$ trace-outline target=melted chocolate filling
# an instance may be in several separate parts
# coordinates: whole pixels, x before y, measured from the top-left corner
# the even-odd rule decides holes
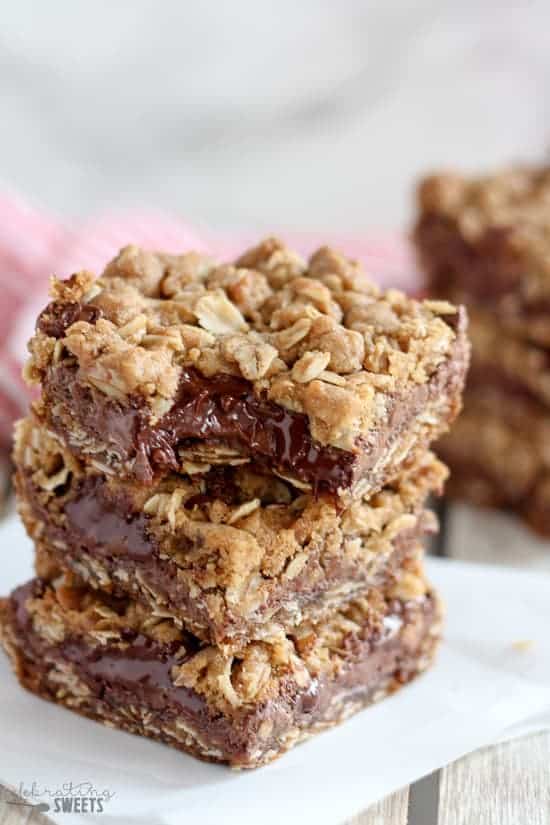
[[[80,484],[77,495],[69,499],[64,508],[70,527],[86,545],[107,547],[111,555],[120,555],[137,560],[150,557],[154,544],[146,529],[148,519],[144,514],[132,512],[128,503],[109,499],[103,492],[105,485],[101,476],[95,476],[84,479]]]
[[[123,649],[113,648],[88,648],[84,643],[77,641],[68,641],[60,646],[62,657],[76,664],[88,683],[93,682],[94,692],[102,698],[109,699],[105,694],[122,687],[153,710],[162,710],[166,707],[167,697],[180,710],[196,714],[204,709],[204,700],[191,689],[181,686],[175,686],[171,674],[173,668],[184,663],[200,648],[197,642],[188,649],[184,656],[175,656],[180,644],[162,645],[141,634],[136,636],[129,646]]]
[[[250,382],[238,377],[222,374],[207,379],[194,369],[183,369],[181,375],[179,387],[173,407],[155,427],[140,426],[137,437],[138,463],[163,471],[179,469],[176,448],[190,445],[194,440],[222,442],[247,451],[260,464],[273,464],[293,473],[303,480],[315,482],[316,490],[328,490],[334,492],[340,487],[349,487],[352,481],[356,459],[354,454],[334,447],[320,445],[311,438],[307,415],[289,411],[275,403],[256,395]]]
[[[449,324],[458,331],[454,357],[440,367],[428,383],[391,395],[387,401],[387,417],[368,442],[359,438],[354,452],[317,442],[311,437],[308,416],[287,409],[254,392],[253,384],[243,378],[221,373],[207,378],[193,368],[182,369],[176,397],[171,409],[155,424],[150,424],[149,413],[141,397],[133,396],[123,405],[79,381],[78,366],[70,361],[55,365],[44,378],[44,389],[49,406],[54,408],[60,399],[79,425],[94,435],[95,440],[112,447],[123,461],[135,459],[133,474],[142,483],[151,483],[155,476],[178,470],[180,465],[178,451],[202,441],[235,449],[242,455],[250,456],[258,467],[292,476],[312,485],[314,493],[334,495],[353,486],[356,480],[369,470],[375,471],[378,460],[392,445],[431,398],[445,393],[451,398],[460,392],[467,359],[464,339],[465,315],[460,309],[455,316],[449,316]],[[90,305],[54,310],[50,304],[39,324],[54,324],[49,333],[56,334],[69,319],[71,323],[84,311],[95,310]],[[52,423],[64,431],[64,419]]]
[[[84,642],[73,638],[62,642],[56,646],[62,657],[76,665],[88,684],[93,683],[95,694],[103,699],[108,691],[122,687],[157,711],[166,707],[167,695],[179,709],[198,713],[204,706],[204,701],[191,689],[175,686],[171,677],[172,669],[182,664],[199,650],[200,642],[190,634],[185,633],[183,640],[165,645],[129,629],[122,634],[127,644],[126,648],[104,647],[91,648]],[[15,610],[16,622],[19,629],[30,630],[30,618],[26,606],[27,600],[42,596],[47,586],[41,579],[34,579],[13,591],[11,597]],[[177,655],[183,643],[186,655]]]
[[[33,579],[28,582],[15,589],[11,594],[11,599],[15,608],[16,621],[19,628],[28,628],[30,623],[30,618],[26,606],[27,601],[32,598],[36,598],[43,595],[45,588],[44,582],[40,579]]]

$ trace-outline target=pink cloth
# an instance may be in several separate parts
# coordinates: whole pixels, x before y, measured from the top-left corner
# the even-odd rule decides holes
[[[106,213],[82,222],[65,223],[13,196],[0,194],[0,283],[1,287],[0,338],[0,442],[9,442],[14,419],[22,414],[27,406],[29,394],[21,378],[21,367],[25,357],[25,345],[31,334],[35,317],[47,301],[48,279],[51,274],[66,278],[75,271],[86,268],[98,273],[122,246],[132,243],[148,248],[177,252],[192,249],[209,252],[221,258],[230,259],[258,240],[258,235],[227,236],[198,229],[177,216],[153,212]],[[352,257],[360,259],[373,279],[382,285],[398,287],[408,291],[414,290],[418,283],[412,251],[404,236],[396,233],[334,236],[278,232],[292,247],[306,254],[322,243],[333,245]]]

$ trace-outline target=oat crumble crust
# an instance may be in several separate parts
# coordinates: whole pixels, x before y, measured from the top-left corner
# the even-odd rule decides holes
[[[533,167],[517,166],[489,175],[470,178],[451,172],[430,175],[421,182],[418,191],[419,205],[423,211],[443,215],[455,221],[463,236],[469,240],[475,241],[489,228],[497,226],[508,226],[517,231],[518,247],[530,247],[533,253],[538,252],[547,259],[550,246],[550,167]],[[534,248],[537,240],[541,247]]]
[[[143,533],[150,544],[147,561],[136,563],[108,550],[96,556],[70,534],[66,508],[81,495],[83,483],[98,481],[97,471],[74,458],[61,441],[30,417],[17,424],[14,453],[19,513],[39,549],[39,565],[54,563],[71,566],[92,585],[115,593],[125,592],[145,600],[150,609],[178,614],[202,637],[212,633],[219,644],[228,636],[247,634],[268,636],[277,631],[279,622],[296,624],[307,611],[328,610],[378,580],[393,566],[392,558],[414,549],[424,534],[437,530],[436,516],[423,508],[429,493],[440,493],[448,472],[431,452],[423,452],[403,470],[400,477],[373,496],[356,501],[342,512],[331,501],[300,493],[277,477],[255,474],[248,465],[228,469],[217,489],[208,477],[172,475],[150,488],[107,477],[101,481],[101,490],[93,486],[93,495],[100,495],[125,520],[127,512],[143,520]],[[151,570],[150,558],[154,558],[157,568]]]
[[[61,364],[77,364],[79,380],[124,405],[131,399],[145,405],[154,424],[172,407],[182,369],[191,367],[207,378],[226,373],[251,381],[255,392],[289,411],[306,414],[314,441],[352,452],[361,451],[360,440],[379,427],[386,417],[388,396],[427,383],[439,366],[451,358],[457,343],[457,308],[444,301],[414,301],[395,289],[382,292],[368,280],[357,263],[324,246],[306,262],[271,237],[230,264],[220,264],[195,252],[178,256],[147,252],[132,246],[122,250],[97,281],[90,272],[80,272],[67,281],[52,281],[52,302],[40,316],[36,332],[29,345],[31,356],[24,373],[31,384],[43,383],[49,371]]]
[[[403,571],[403,576],[385,593],[376,591],[363,598],[355,599],[320,624],[303,623],[290,635],[283,634],[267,642],[252,642],[229,654],[212,645],[204,644],[170,619],[154,616],[138,603],[128,600],[117,600],[84,587],[77,577],[66,574],[52,583],[43,583],[41,595],[27,597],[23,604],[33,633],[53,646],[77,639],[92,648],[127,651],[136,635],[176,650],[176,661],[171,674],[173,685],[189,688],[204,698],[211,709],[230,716],[241,707],[260,706],[277,697],[292,684],[295,690],[305,690],[317,678],[337,679],[353,647],[353,639],[364,639],[382,629],[385,615],[390,612],[392,602],[420,603],[432,592],[425,578],[421,560],[417,560]]]

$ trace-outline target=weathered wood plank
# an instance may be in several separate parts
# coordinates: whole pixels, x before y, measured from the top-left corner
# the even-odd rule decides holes
[[[349,821],[348,825],[407,825],[408,797],[408,788],[397,792],[378,803]]]
[[[407,825],[436,825],[437,821],[439,800],[439,781],[440,777],[439,770],[438,770],[410,785],[409,790],[408,819]]]
[[[550,733],[543,733],[478,751],[440,770],[439,806],[439,825],[550,825]],[[516,517],[456,504],[447,509],[445,521],[444,554],[452,558],[494,564],[512,565],[522,569],[550,572],[550,543],[537,538]]]
[[[462,759],[441,770],[440,797],[438,825],[542,825],[550,825],[550,732],[545,732],[508,743],[481,750]]]

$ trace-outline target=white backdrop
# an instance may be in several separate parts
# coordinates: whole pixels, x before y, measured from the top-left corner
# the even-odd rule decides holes
[[[217,227],[243,226],[351,229],[394,226],[408,218],[411,181],[423,170],[436,164],[483,167],[518,158],[537,159],[545,155],[550,139],[550,3],[433,0],[361,2],[357,0],[233,0],[229,2],[132,0],[81,2],[54,0],[44,3],[20,0],[3,6],[0,29],[1,167],[2,182],[62,213],[86,214],[107,204],[159,205]]]

